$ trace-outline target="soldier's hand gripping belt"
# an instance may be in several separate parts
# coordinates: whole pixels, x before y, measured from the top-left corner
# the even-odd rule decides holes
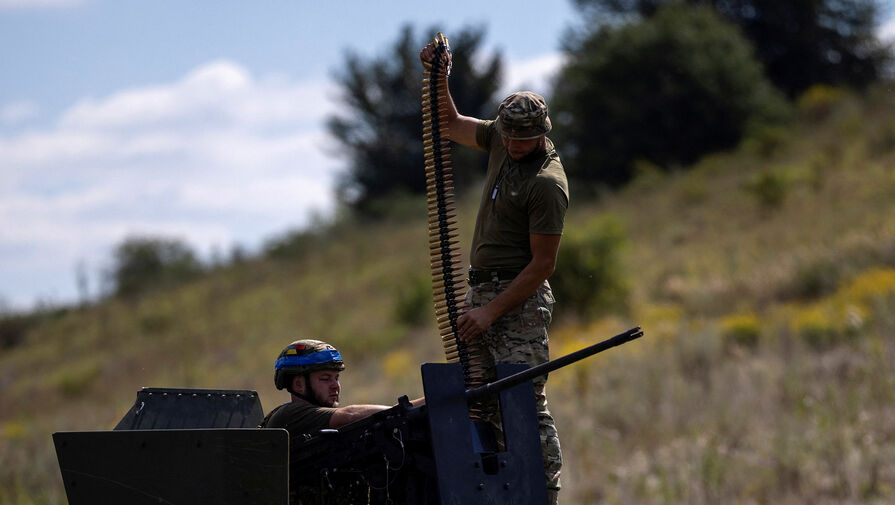
[[[430,62],[423,61],[424,75],[422,83],[422,105],[423,137],[428,203],[428,231],[435,314],[447,361],[451,363],[461,363],[467,388],[477,387],[485,383],[483,367],[481,363],[479,346],[460,340],[457,321],[462,312],[465,293],[464,280],[465,274],[464,264],[459,256],[457,225],[453,191],[450,152],[450,143],[446,129],[448,104],[447,78],[451,68],[451,53],[448,40],[441,32],[433,40],[435,54]]]

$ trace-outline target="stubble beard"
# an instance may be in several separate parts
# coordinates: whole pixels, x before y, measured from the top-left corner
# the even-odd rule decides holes
[[[331,400],[327,397],[322,398],[315,393],[316,397],[317,403],[325,407],[333,408],[338,407],[339,402],[338,399],[334,400]]]

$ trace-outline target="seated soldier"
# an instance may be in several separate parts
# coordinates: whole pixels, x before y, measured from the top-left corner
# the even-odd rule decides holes
[[[281,352],[275,364],[275,384],[278,390],[287,389],[291,395],[291,402],[285,403],[274,409],[265,417],[260,426],[264,428],[286,428],[292,436],[316,432],[328,428],[335,429],[392,407],[381,405],[352,405],[341,407],[337,406],[341,389],[339,381],[340,373],[345,367],[340,353],[332,346],[322,341],[306,339],[293,342]],[[424,397],[411,401],[415,407],[424,404]]]

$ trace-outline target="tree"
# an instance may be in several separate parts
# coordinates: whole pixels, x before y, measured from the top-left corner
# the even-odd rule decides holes
[[[114,253],[115,262],[112,273],[115,293],[120,296],[129,296],[138,294],[163,285],[170,285],[194,278],[202,271],[201,266],[192,250],[184,243],[176,239],[148,237],[130,237],[117,246]]]
[[[870,0],[685,0],[685,3],[710,6],[726,19],[738,25],[754,46],[758,59],[762,62],[771,81],[789,96],[794,97],[814,84],[846,85],[861,88],[878,79],[891,58],[889,50],[878,41],[875,34],[879,11],[877,1]],[[680,3],[680,0],[574,0],[579,7],[596,15],[637,15],[648,18],[654,15],[663,4]]]
[[[337,77],[342,90],[342,99],[351,115],[331,117],[328,122],[328,130],[344,147],[350,165],[340,184],[340,198],[358,209],[370,211],[372,202],[396,192],[422,194],[426,191],[422,144],[421,97],[422,67],[419,60],[419,51],[437,31],[432,28],[424,38],[416,39],[410,27],[406,25],[388,54],[367,61],[352,52],[347,54],[344,68]],[[475,28],[466,28],[449,38],[453,55],[453,70],[450,81],[452,95],[459,111],[477,117],[490,117],[494,112],[493,96],[500,84],[502,72],[501,56],[496,53],[479,67],[473,63],[480,60],[479,49],[485,31]],[[456,150],[452,158],[458,188],[467,183],[484,163],[484,154],[471,153],[466,150]]]
[[[785,102],[764,77],[749,45],[732,25],[723,21],[708,8],[670,5],[661,9],[652,17],[642,22],[602,28],[585,39],[574,49],[558,76],[552,104],[556,139],[570,176],[614,186],[627,182],[632,175],[632,161],[644,160],[665,168],[689,164],[705,153],[730,147],[738,141],[749,124],[768,120],[786,108]]]

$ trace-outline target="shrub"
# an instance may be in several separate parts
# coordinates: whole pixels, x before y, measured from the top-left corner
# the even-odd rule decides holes
[[[56,375],[55,382],[58,389],[63,396],[70,398],[83,396],[98,378],[100,374],[100,365],[96,362],[89,362],[71,367],[62,371]]]
[[[835,303],[831,300],[827,300],[823,303],[817,304],[801,310],[797,313],[791,322],[791,329],[813,347],[821,349],[849,340],[859,335],[864,328],[869,311],[861,305],[850,303],[843,304]]]
[[[804,299],[818,298],[831,293],[837,289],[841,275],[841,268],[836,261],[826,258],[822,258],[812,261],[798,264],[789,285],[783,288],[783,298],[794,297]]]
[[[837,333],[835,325],[828,312],[820,308],[815,307],[803,310],[797,313],[791,322],[791,328],[793,332],[802,338],[810,345],[815,348],[823,348],[827,347],[834,342]]]
[[[0,315],[0,349],[11,348],[21,343],[25,338],[29,330],[35,323],[35,318],[27,315],[11,315]]]
[[[268,240],[264,245],[263,250],[266,257],[277,259],[294,259],[299,258],[312,251],[319,250],[323,240],[322,234],[317,231],[313,230],[292,231]]]
[[[754,313],[746,313],[744,314],[736,314],[725,317],[721,321],[721,326],[722,334],[726,344],[734,344],[742,347],[753,348],[757,346],[761,329],[760,319]]]
[[[873,268],[864,272],[857,277],[846,287],[842,290],[841,295],[849,299],[862,303],[869,303],[877,299],[889,297],[895,295],[895,269],[889,268]]]
[[[755,196],[762,208],[771,209],[779,207],[785,200],[788,194],[789,184],[785,176],[769,169],[752,177],[745,185],[745,189]]]
[[[118,296],[129,296],[139,294],[164,285],[171,285],[194,278],[203,271],[194,252],[184,243],[176,239],[152,237],[131,237],[119,244],[115,251],[115,262],[111,276]]]
[[[423,321],[431,313],[432,301],[432,297],[431,284],[428,278],[423,276],[415,276],[399,285],[396,296],[395,315],[398,321],[410,325],[416,325]]]
[[[819,84],[811,87],[800,96],[797,101],[797,107],[800,116],[812,122],[819,122],[829,117],[833,110],[847,97],[847,93],[844,89],[827,85]]]
[[[585,318],[609,313],[615,311],[627,311],[629,288],[623,263],[623,254],[627,241],[621,222],[616,217],[606,216],[594,220],[581,230],[568,231],[563,237],[558,256],[557,265],[550,281],[562,306],[577,312]]]
[[[742,143],[744,148],[752,152],[765,159],[769,158],[775,154],[790,141],[791,134],[788,129],[780,125],[774,124],[760,124],[750,127]]]

